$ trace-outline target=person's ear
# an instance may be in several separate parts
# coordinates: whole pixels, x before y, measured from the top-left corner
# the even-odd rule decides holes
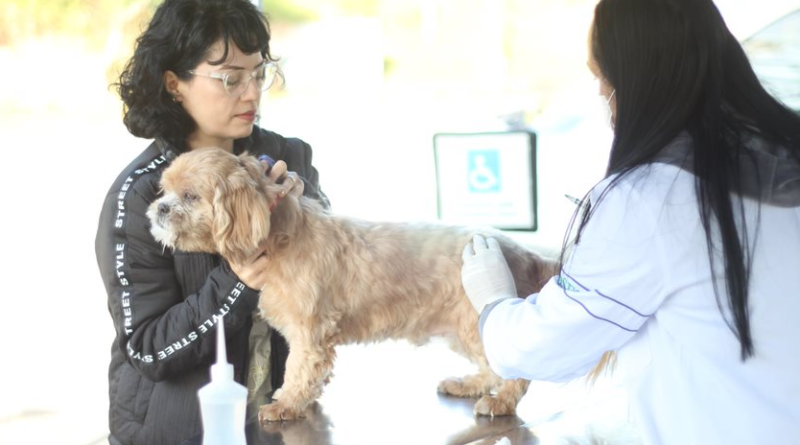
[[[163,80],[165,88],[168,94],[170,94],[175,102],[181,102],[181,95],[179,89],[180,84],[180,80],[177,75],[177,74],[170,70],[166,70],[163,76]]]

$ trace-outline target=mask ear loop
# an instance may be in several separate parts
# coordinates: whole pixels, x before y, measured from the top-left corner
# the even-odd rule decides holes
[[[611,101],[615,94],[616,90],[614,89],[607,99],[606,104],[609,105]]]
[[[614,97],[617,89],[613,89],[611,94],[609,96],[606,101],[606,106],[608,109],[608,123],[612,129],[615,127],[615,122],[613,113],[611,110],[610,102]]]

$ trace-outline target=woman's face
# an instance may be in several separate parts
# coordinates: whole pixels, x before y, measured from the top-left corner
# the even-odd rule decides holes
[[[265,62],[260,53],[244,54],[235,44],[230,43],[227,59],[221,65],[211,65],[205,60],[194,69],[197,74],[185,81],[174,76],[171,80],[167,77],[167,87],[197,124],[197,130],[187,138],[188,149],[210,146],[216,146],[233,151],[233,140],[249,136],[252,132],[261,98],[261,91],[256,82],[252,81],[240,96],[236,97],[228,94],[225,89],[222,80],[205,76],[237,72],[252,73],[255,68]],[[224,48],[222,39],[210,47],[208,60],[218,60],[223,56]]]

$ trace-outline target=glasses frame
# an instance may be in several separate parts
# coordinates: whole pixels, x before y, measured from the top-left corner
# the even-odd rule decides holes
[[[247,80],[241,93],[236,94],[232,94],[228,86],[228,80],[232,74],[227,72],[202,72],[194,70],[185,71],[190,74],[220,80],[226,93],[230,97],[240,97],[246,92],[249,87],[251,82],[256,78],[257,72],[263,69],[267,75],[264,80],[264,83],[259,90],[263,92],[269,90],[275,82],[276,77],[280,75],[280,69],[278,64],[274,62],[267,62],[250,71]],[[271,76],[268,74],[271,72]]]

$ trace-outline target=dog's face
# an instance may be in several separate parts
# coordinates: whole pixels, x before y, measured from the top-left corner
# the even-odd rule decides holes
[[[246,154],[239,156],[218,148],[201,148],[179,155],[164,172],[161,181],[163,195],[150,205],[147,215],[151,223],[151,232],[156,240],[168,247],[189,252],[218,253],[230,261],[238,262],[253,254],[261,241],[267,238],[270,228],[270,201],[267,194],[271,183],[254,157]]]

